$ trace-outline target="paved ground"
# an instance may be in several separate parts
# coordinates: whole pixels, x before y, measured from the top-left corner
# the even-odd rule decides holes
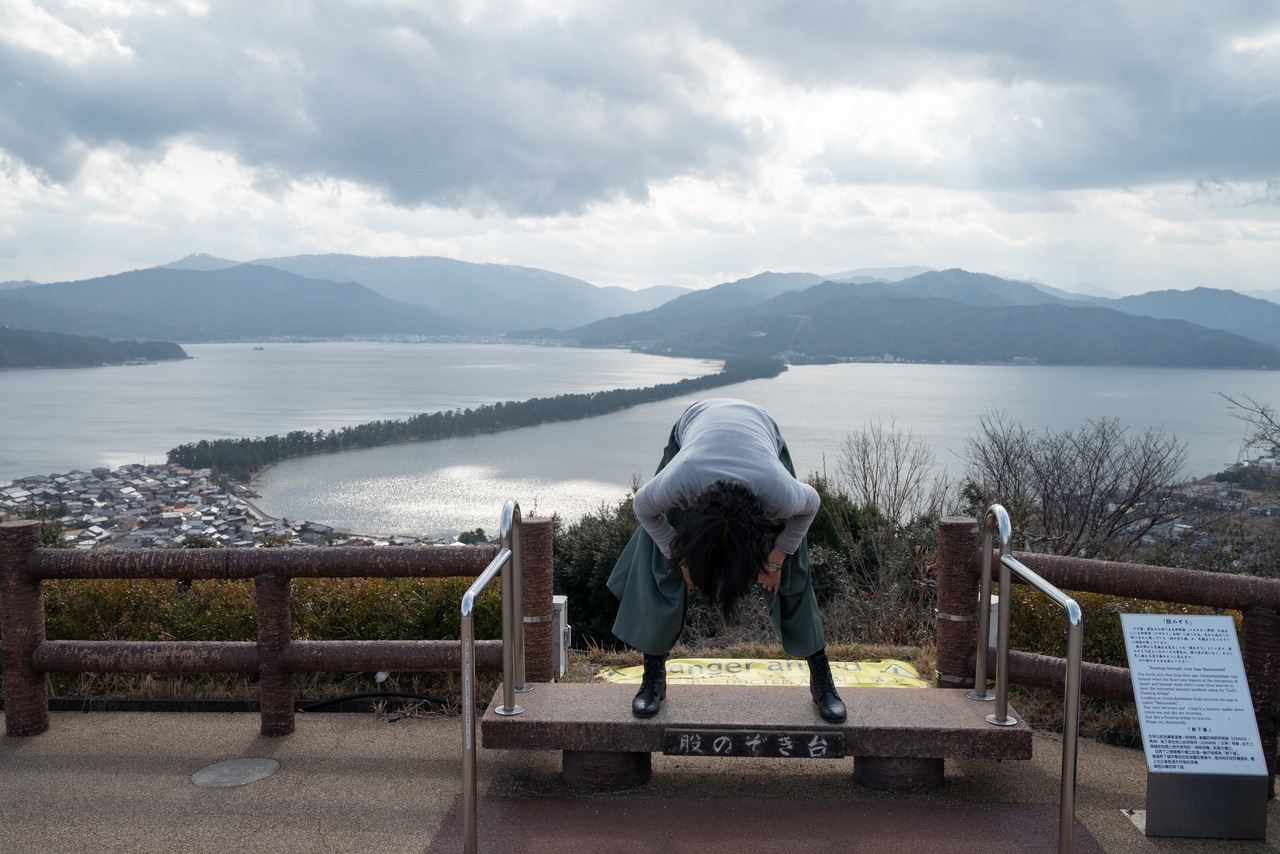
[[[462,722],[456,718],[389,718],[370,715],[300,715],[296,734],[278,739],[258,736],[258,716],[250,714],[54,713],[49,733],[31,738],[0,737],[0,852],[458,852]],[[748,854],[800,846],[802,851],[1056,851],[1060,750],[1057,739],[1037,735],[1032,762],[950,761],[946,786],[926,796],[907,798],[870,793],[853,785],[851,761],[654,758],[653,780],[635,793],[584,796],[559,782],[559,754],[481,751],[479,762],[481,851],[683,852]],[[1088,743],[1081,745],[1076,836],[1078,852],[1280,852],[1280,805],[1271,803],[1266,842],[1145,838],[1121,810],[1144,807],[1146,771],[1141,752]],[[270,776],[235,788],[195,786],[190,775],[216,762],[245,758],[275,759],[280,769]]]

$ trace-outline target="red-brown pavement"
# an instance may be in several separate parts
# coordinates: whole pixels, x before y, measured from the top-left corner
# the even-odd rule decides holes
[[[280,738],[261,737],[254,714],[53,713],[47,734],[0,738],[0,852],[425,852],[460,851],[461,727],[460,718],[327,714],[299,715],[296,733]],[[868,852],[1057,851],[1060,742],[1055,736],[1036,734],[1032,761],[948,760],[946,785],[931,792],[909,797],[869,792],[852,783],[852,760],[705,759],[653,756],[653,780],[637,791],[603,795],[578,793],[559,780],[560,754],[551,751],[479,751],[479,823],[482,851],[645,852]],[[1147,838],[1122,811],[1144,808],[1146,773],[1142,752],[1086,742],[1080,746],[1076,843],[1078,852],[1256,852],[1280,850],[1280,806],[1270,804],[1266,842]],[[190,775],[221,760],[271,758],[280,764],[277,773],[240,786],[208,788],[194,784]]]

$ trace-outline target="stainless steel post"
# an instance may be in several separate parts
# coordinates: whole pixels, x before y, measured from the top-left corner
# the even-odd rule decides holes
[[[511,642],[511,654],[513,662],[513,681],[515,694],[531,691],[534,686],[526,681],[524,632],[524,601],[523,586],[524,576],[521,544],[522,534],[522,517],[518,505],[512,500],[504,510],[504,520],[502,545],[512,552],[509,574],[513,600]],[[504,579],[504,591],[508,582]]]
[[[519,505],[511,499],[504,507],[500,523],[503,547],[463,595],[461,603],[461,664],[463,687],[464,738],[462,779],[463,815],[463,854],[477,854],[478,845],[476,731],[474,607],[477,599],[491,581],[501,573],[503,578],[503,645],[504,663],[503,706],[494,710],[496,714],[513,715],[522,713],[524,709],[514,703],[515,658],[511,650],[512,618],[515,614],[516,624],[522,629],[522,605],[518,613],[510,579],[515,574],[511,566],[518,563],[518,552],[513,552],[511,546],[519,547]]]
[[[476,784],[477,766],[475,728],[475,703],[474,619],[472,611],[474,599],[469,590],[464,597],[461,608],[461,663],[463,686],[464,734],[464,748],[462,778],[463,804],[463,838],[464,854],[476,854],[478,847],[478,834]]]
[[[988,512],[984,522],[982,541],[982,567],[977,628],[977,647],[974,686],[966,695],[971,699],[985,702],[995,700],[995,695],[987,687],[990,624],[990,600],[991,592],[993,540],[994,532],[992,522],[1001,525],[1002,535],[1005,527],[1009,524],[1007,515],[999,505],[995,505]],[[996,513],[997,507],[1001,513]]]
[[[1074,851],[1074,812],[1077,775],[1078,737],[1082,688],[1081,683],[1083,632],[1082,615],[1077,604],[1072,599],[1067,609],[1069,622],[1068,635],[1068,664],[1065,677],[1064,724],[1060,816],[1059,851],[1065,853]]]
[[[1059,854],[1071,854],[1074,850],[1074,813],[1077,770],[1079,721],[1080,713],[1083,633],[1083,618],[1078,603],[1011,555],[1011,535],[1008,525],[1008,515],[1002,506],[993,504],[987,515],[988,532],[993,519],[1001,526],[1001,564],[996,686],[997,711],[985,719],[994,725],[1009,726],[1017,722],[1007,714],[1008,654],[1010,627],[1010,574],[1015,572],[1030,585],[1065,609],[1068,622],[1068,650],[1065,683],[1063,753],[1061,774],[1059,846]]]
[[[515,704],[514,695],[518,681],[523,688],[523,609],[521,575],[516,570],[518,564],[511,547],[519,540],[520,511],[515,501],[508,501],[504,507],[501,522],[501,539],[503,551],[512,557],[502,565],[503,637],[503,707],[496,710],[498,714],[517,714],[522,710]]]
[[[1000,568],[997,645],[996,682],[996,711],[987,718],[989,722],[1004,726],[1013,726],[1017,721],[1008,714],[1008,665],[1011,622],[1011,570],[1004,558],[1007,554],[1007,540],[1002,545]]]

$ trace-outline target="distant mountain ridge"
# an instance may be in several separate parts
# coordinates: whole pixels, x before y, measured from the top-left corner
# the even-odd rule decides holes
[[[891,359],[936,362],[1018,362],[1052,364],[1280,368],[1280,347],[1179,319],[1157,319],[1053,296],[1031,284],[955,269],[925,273],[897,282],[822,282],[806,287],[803,275],[770,278],[775,296],[750,279],[687,295],[650,312],[599,321],[565,333],[563,338],[587,346],[628,346],[654,353],[703,357],[780,355],[794,362]],[[701,311],[713,299],[716,312]]]
[[[717,358],[733,354],[782,356],[796,362],[890,357],[929,361],[1031,361],[1056,364],[1145,364],[1280,367],[1280,305],[1224,289],[1165,291],[1115,299],[1074,294],[1042,284],[956,269],[856,268],[826,276],[805,272],[768,272],[694,292],[659,286],[636,292],[602,287],[546,270],[502,264],[475,264],[431,256],[383,258],[330,254],[270,258],[247,264],[195,254],[163,266],[81,281],[38,285],[13,282],[0,292],[0,325],[81,335],[190,341],[402,335],[437,337],[492,335]],[[1005,343],[998,347],[986,340],[997,333]]]
[[[788,291],[799,291],[824,283],[823,277],[808,273],[777,273],[767,272],[734,282],[720,284],[704,290],[692,291],[649,311],[602,319],[574,330],[560,337],[576,339],[586,346],[622,346],[619,342],[623,337],[634,341],[657,340],[679,332],[700,329],[722,317],[747,309]]]
[[[860,268],[830,274],[823,278],[832,281],[879,281],[894,282],[913,277],[928,272],[934,272],[933,268],[917,266]]]
[[[270,267],[244,264],[206,271],[166,268],[133,271],[95,279],[20,288],[4,292],[0,304],[7,325],[44,331],[70,332],[69,327],[85,329],[81,334],[191,341],[262,339],[273,337],[333,337],[388,334],[435,335],[466,335],[475,331],[461,322],[422,307],[393,302],[358,284],[312,280]]]
[[[1132,314],[1164,319],[1184,320],[1212,328],[1231,331],[1249,338],[1280,347],[1280,306],[1272,302],[1244,295],[1234,291],[1201,287],[1186,291],[1165,290],[1121,298],[1101,303]]]
[[[479,264],[435,256],[371,257],[341,254],[323,254],[259,259],[249,263],[280,269],[309,279],[360,284],[391,300],[425,307],[463,322],[467,328],[486,333],[503,333],[512,329],[542,327],[566,329],[609,316],[651,309],[688,291],[670,286],[654,286],[636,292],[618,287],[599,287],[569,276],[535,268],[498,264]],[[196,255],[167,266],[189,265],[197,269],[219,269],[218,265],[232,263],[206,255]]]

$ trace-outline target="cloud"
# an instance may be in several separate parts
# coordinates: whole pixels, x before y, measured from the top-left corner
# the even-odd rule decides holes
[[[119,34],[108,27],[95,28],[85,32],[64,22],[29,0],[12,0],[0,8],[0,43],[49,57],[59,62],[71,65],[79,65],[104,56],[129,56],[130,50],[121,44]]]
[[[1191,231],[1247,257],[1250,270],[1262,270],[1280,169],[1280,10],[1242,0],[1046,3],[1000,2],[674,2],[613,4],[576,0],[280,3],[113,0],[12,0],[0,7],[0,192],[0,254],[30,276],[58,254],[54,241],[86,248],[80,266],[101,263],[114,245],[159,262],[192,250],[243,258],[305,251],[426,252],[550,267],[602,283],[708,284],[761,270],[918,264],[1020,269],[1047,281],[1063,262],[1104,283],[1106,257],[1129,279],[1162,239],[1192,245]],[[1203,259],[1182,267],[1186,276],[1216,267]],[[1137,242],[1124,250],[1109,246],[1120,231]]]
[[[951,187],[1080,189],[1216,175],[1244,179],[1276,174],[1277,154],[1269,142],[1280,128],[1280,11],[1259,3],[1006,3],[786,4],[747,2],[730,15],[703,14],[699,23],[703,32],[716,32],[742,56],[769,68],[773,79],[799,91],[850,104],[842,115],[863,131],[830,152],[834,174],[846,181],[920,181]],[[863,144],[878,135],[898,138],[903,146]]]
[[[230,0],[193,14],[123,6],[91,16],[78,4],[60,7],[65,21],[32,6],[4,54],[4,147],[55,180],[67,180],[93,148],[119,145],[158,157],[178,139],[223,149],[269,176],[328,176],[369,183],[401,205],[431,204],[537,215],[574,211],[619,197],[644,202],[652,185],[679,176],[718,172],[747,178],[760,158],[788,155],[795,129],[809,127],[801,108],[832,121],[813,140],[823,150],[801,153],[842,181],[927,181],[953,187],[1087,187],[1211,172],[1227,177],[1255,177],[1276,166],[1270,142],[1280,128],[1280,44],[1252,4],[1235,4],[1227,15],[1199,4],[848,4],[836,3],[646,4],[643,10],[583,5],[569,12],[501,4],[250,4]]]
[[[719,115],[705,96],[706,72],[689,62],[675,34],[654,40],[598,31],[599,21],[538,17],[513,27],[494,14],[468,18],[433,15],[434,6],[371,4],[248,4],[216,3],[204,17],[136,15],[121,19],[128,52],[75,62],[21,43],[3,54],[0,75],[14,82],[0,105],[6,115],[1,145],[56,181],[68,180],[94,148],[121,146],[157,157],[181,139],[228,151],[264,174],[295,178],[327,176],[369,183],[401,205],[429,204],[534,214],[581,212],[587,204],[620,196],[643,202],[651,183],[694,171],[744,168],[741,158],[754,147],[738,124]]]

